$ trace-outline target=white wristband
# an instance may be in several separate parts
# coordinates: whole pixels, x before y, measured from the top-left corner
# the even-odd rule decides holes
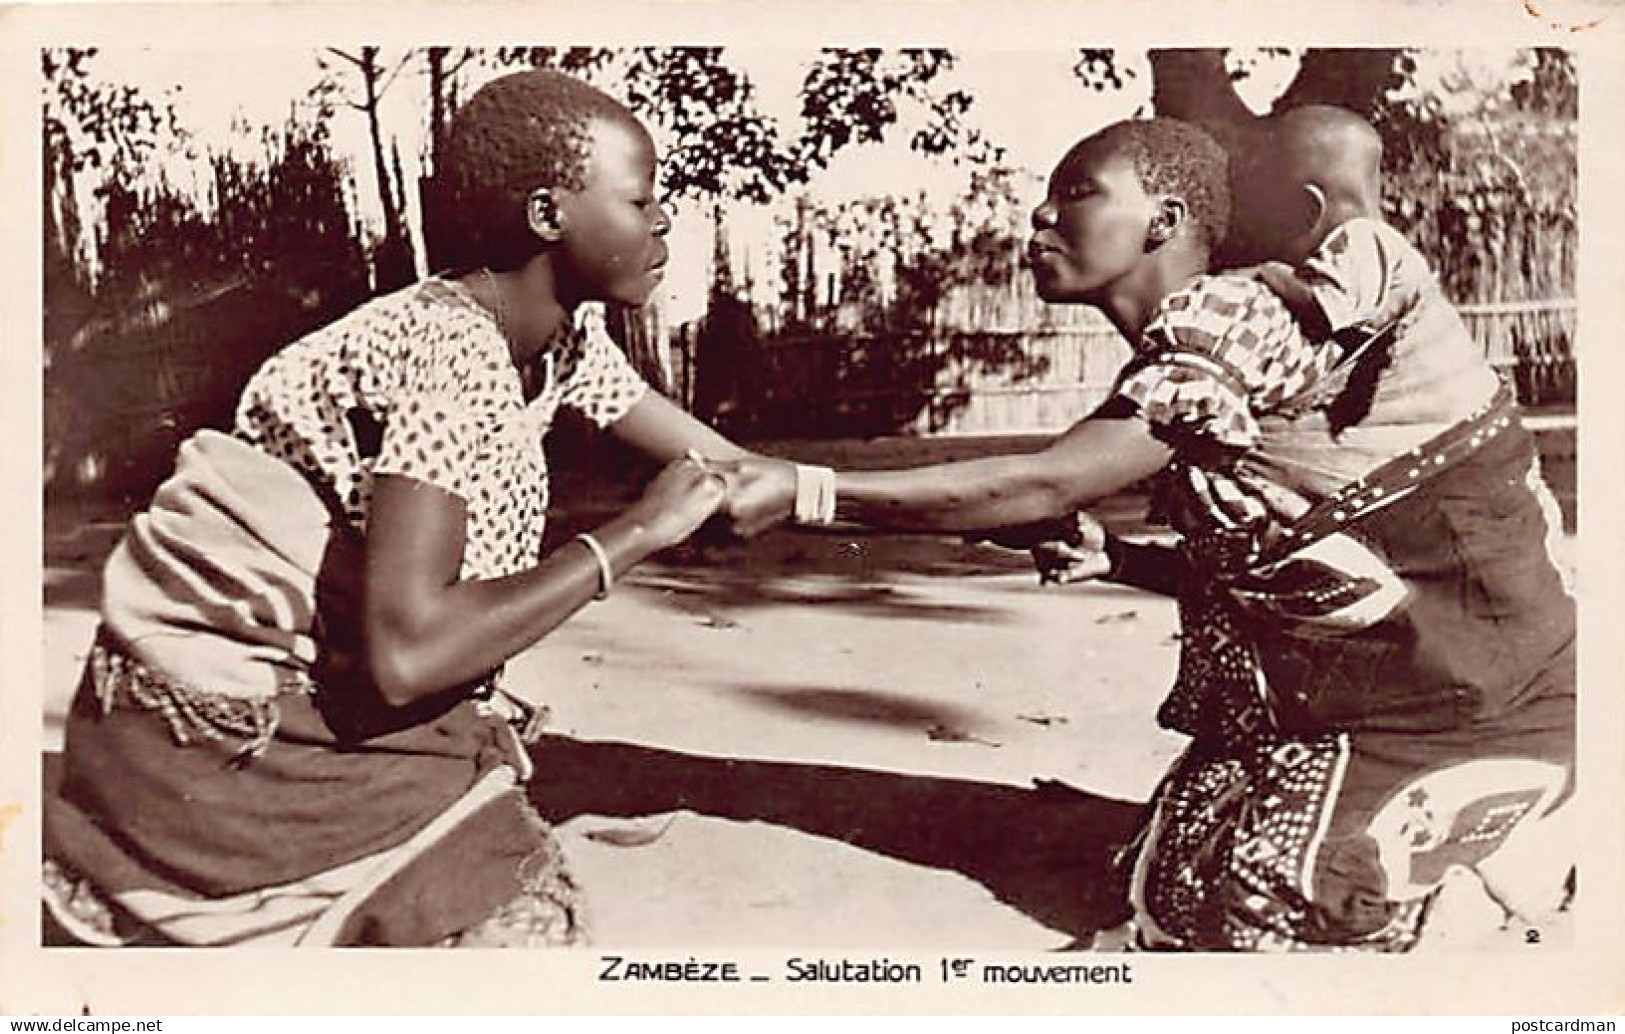
[[[613,583],[613,573],[607,553],[595,537],[589,533],[580,533],[575,536],[575,540],[585,544],[593,555],[599,568],[599,590],[595,598],[601,600],[606,598]]]
[[[835,471],[831,468],[823,466],[795,464],[796,492],[794,516],[797,523],[807,525],[828,525],[834,522],[836,510],[836,482]]]

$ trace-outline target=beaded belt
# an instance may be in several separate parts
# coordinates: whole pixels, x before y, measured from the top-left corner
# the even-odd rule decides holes
[[[241,761],[262,754],[274,735],[280,718],[275,698],[255,699],[228,696],[186,685],[130,655],[111,633],[102,627],[92,645],[88,660],[91,682],[104,715],[120,703],[160,714],[177,744],[184,746],[201,741],[218,742],[237,737],[244,741],[236,757]],[[290,670],[286,681],[288,692],[312,693],[315,687],[302,672]]]

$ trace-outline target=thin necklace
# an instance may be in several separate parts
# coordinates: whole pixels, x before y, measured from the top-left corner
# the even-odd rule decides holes
[[[511,349],[514,345],[510,334],[507,316],[505,297],[492,271],[487,267],[481,267],[480,272],[493,300],[493,313],[501,336]],[[541,380],[534,397],[545,395],[553,387],[555,367],[554,341],[550,340],[541,357]],[[529,364],[520,370],[522,384],[527,380],[526,370],[533,367]]]
[[[493,301],[493,313],[500,333],[505,341],[509,341],[509,336],[505,300],[492,271],[487,267],[481,267],[480,272],[482,276]]]

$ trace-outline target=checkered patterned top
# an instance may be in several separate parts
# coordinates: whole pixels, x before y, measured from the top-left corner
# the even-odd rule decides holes
[[[1318,347],[1306,340],[1283,303],[1260,282],[1240,277],[1205,276],[1166,297],[1138,342],[1136,357],[1123,372],[1115,392],[1133,403],[1146,420],[1178,442],[1200,441],[1244,451],[1256,445],[1260,434],[1257,418],[1275,410],[1324,376],[1340,356],[1336,349]]]

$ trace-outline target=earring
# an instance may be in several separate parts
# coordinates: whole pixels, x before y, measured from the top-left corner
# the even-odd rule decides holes
[[[550,191],[543,189],[538,189],[529,196],[527,207],[527,220],[533,232],[545,238],[556,237],[560,230],[560,220],[556,202]]]
[[[1187,212],[1184,203],[1176,199],[1166,199],[1157,209],[1151,220],[1147,233],[1147,245],[1160,245],[1166,243],[1176,236]]]

